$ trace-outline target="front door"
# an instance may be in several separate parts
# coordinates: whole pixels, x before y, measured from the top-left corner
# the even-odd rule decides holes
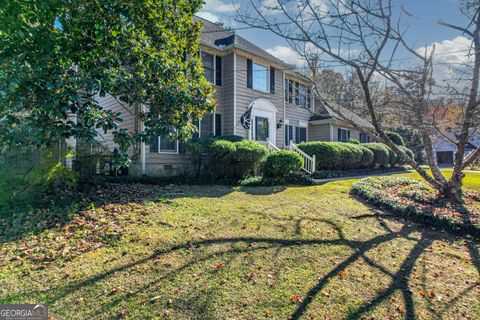
[[[269,123],[269,119],[266,117],[256,116],[255,119],[255,140],[264,142],[268,140],[270,136],[269,132],[270,128]]]

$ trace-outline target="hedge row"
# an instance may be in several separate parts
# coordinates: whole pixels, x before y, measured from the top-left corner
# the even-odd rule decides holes
[[[316,168],[319,170],[340,170],[361,168],[393,166],[399,164],[403,164],[394,152],[384,144],[380,143],[366,143],[362,144],[338,142],[308,142],[297,145],[307,154],[316,156]],[[404,151],[413,156],[413,153],[405,147],[400,146]]]

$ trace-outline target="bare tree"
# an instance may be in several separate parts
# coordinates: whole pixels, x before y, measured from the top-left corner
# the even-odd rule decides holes
[[[465,149],[478,105],[478,87],[480,63],[480,18],[478,1],[469,2],[469,23],[467,27],[462,27],[444,24],[459,30],[472,39],[472,50],[474,54],[474,63],[469,89],[469,98],[457,143],[457,151],[453,176],[449,180],[438,167],[431,137],[436,132],[428,113],[432,97],[434,49],[419,52],[407,43],[405,34],[409,27],[403,24],[404,16],[411,15],[402,8],[393,7],[391,0],[250,0],[251,6],[244,11],[239,11],[237,15],[239,21],[249,26],[268,30],[283,38],[297,51],[312,70],[312,80],[316,81],[319,73],[317,69],[320,58],[325,64],[334,63],[355,74],[362,90],[362,105],[367,111],[370,122],[375,130],[367,131],[342,113],[342,107],[316,87],[315,93],[321,100],[353,126],[366,133],[373,135],[387,145],[408,164],[412,166],[420,175],[444,197],[454,202],[461,203],[463,171],[467,165],[480,155],[479,149],[465,159]],[[427,163],[433,175],[431,175],[390,140],[380,122],[379,116],[383,107],[394,97],[401,103],[411,122],[415,124],[421,133],[424,143]],[[384,88],[378,85],[380,81],[385,81]],[[391,87],[395,89],[396,95],[391,94]]]

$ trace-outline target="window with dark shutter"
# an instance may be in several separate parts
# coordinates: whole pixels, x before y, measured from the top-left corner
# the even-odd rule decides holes
[[[295,127],[295,143],[300,143],[300,127],[296,126],[298,127]]]
[[[216,76],[215,83],[217,86],[221,86],[222,84],[222,59],[220,56],[216,56],[216,62],[215,60],[216,66],[215,64],[216,72]]]
[[[275,69],[274,67],[270,67],[270,93],[273,94],[275,93]]]
[[[222,134],[222,118],[221,114],[215,114],[215,136],[221,136]]]
[[[247,88],[252,88],[252,68],[253,66],[252,61],[251,59],[247,59]]]

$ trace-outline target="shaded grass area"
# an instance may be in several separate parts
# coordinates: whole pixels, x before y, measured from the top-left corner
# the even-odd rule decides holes
[[[134,193],[114,185],[99,195],[94,209],[116,217],[115,231],[122,236],[114,243],[65,259],[57,259],[38,268],[35,262],[11,260],[0,267],[0,303],[46,303],[56,319],[162,318],[169,319],[284,319],[289,317],[293,319],[476,319],[480,318],[479,260],[479,243],[467,238],[463,239],[429,229],[366,206],[348,195],[353,180],[344,180],[311,187],[276,187],[236,188],[224,186],[137,186]],[[51,229],[53,240],[64,231]]]

